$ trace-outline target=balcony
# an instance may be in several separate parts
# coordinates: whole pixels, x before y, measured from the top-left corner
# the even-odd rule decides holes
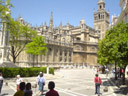
[[[80,53],[93,54],[97,54],[97,51],[89,51],[79,50],[75,50],[72,52],[76,53]]]
[[[53,45],[62,46],[69,47],[73,47],[73,44],[71,43],[63,42],[55,40],[49,39],[45,39],[45,43],[48,45]]]
[[[91,42],[79,41],[74,41],[73,43],[81,44],[90,45],[98,45],[98,42]]]

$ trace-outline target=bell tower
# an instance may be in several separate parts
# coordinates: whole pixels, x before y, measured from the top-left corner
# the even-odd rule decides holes
[[[94,29],[101,31],[100,32],[100,39],[103,39],[105,36],[105,34],[107,30],[109,27],[109,21],[110,23],[109,18],[109,12],[106,11],[105,6],[105,1],[103,0],[99,0],[98,3],[98,9],[95,13],[94,11]]]

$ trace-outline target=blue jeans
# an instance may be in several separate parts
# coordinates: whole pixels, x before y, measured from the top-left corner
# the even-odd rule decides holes
[[[95,94],[100,94],[100,84],[95,84]]]

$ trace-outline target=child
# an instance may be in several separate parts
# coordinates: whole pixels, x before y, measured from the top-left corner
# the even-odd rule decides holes
[[[20,86],[20,90],[19,90],[13,95],[16,96],[24,96],[25,83],[26,82],[21,82],[19,88]]]
[[[32,96],[31,83],[27,83],[26,86],[25,90],[24,91],[24,96]]]
[[[46,96],[59,96],[58,92],[55,90],[54,91],[55,85],[56,84],[52,81],[50,81],[48,85],[49,90],[50,89],[46,94]]]

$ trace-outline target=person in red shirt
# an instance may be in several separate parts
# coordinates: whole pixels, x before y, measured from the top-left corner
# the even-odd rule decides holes
[[[100,77],[99,78],[97,73],[95,76],[94,83],[95,81],[95,94],[98,94],[98,96],[100,95],[100,86],[102,83],[102,81]]]
[[[55,85],[56,84],[52,81],[50,81],[48,85],[49,90],[46,94],[45,96],[59,96],[58,92],[55,90],[54,91]]]

